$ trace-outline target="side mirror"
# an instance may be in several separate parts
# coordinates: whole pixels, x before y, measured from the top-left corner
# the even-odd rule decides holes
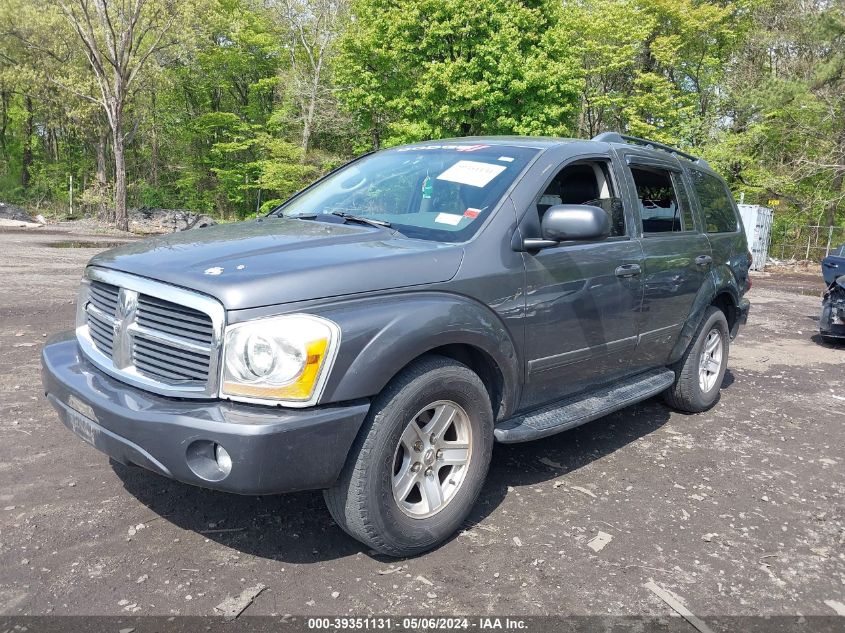
[[[588,205],[568,204],[562,204],[550,207],[543,216],[542,223],[541,222],[543,239],[560,241],[573,240],[598,240],[606,238],[610,233],[610,222],[608,214],[600,207]]]
[[[559,242],[571,240],[583,241],[600,240],[609,236],[611,228],[609,215],[601,208],[596,206],[575,204],[562,204],[552,206],[545,212],[541,223],[542,239],[524,239],[524,250],[536,250],[556,246]]]

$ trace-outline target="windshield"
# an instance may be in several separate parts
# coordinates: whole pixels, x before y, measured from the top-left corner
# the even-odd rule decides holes
[[[520,147],[460,144],[430,144],[385,150],[363,158],[338,171],[287,203],[279,210],[286,217],[328,216],[343,213],[388,223],[405,236],[447,242],[465,241],[475,233],[514,181],[538,150]]]

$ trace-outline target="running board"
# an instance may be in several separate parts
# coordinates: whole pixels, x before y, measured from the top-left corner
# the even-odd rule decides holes
[[[494,429],[495,440],[504,443],[514,443],[534,440],[549,436],[581,425],[658,394],[668,388],[675,380],[674,371],[666,369],[655,369],[592,392],[569,398],[504,421]]]

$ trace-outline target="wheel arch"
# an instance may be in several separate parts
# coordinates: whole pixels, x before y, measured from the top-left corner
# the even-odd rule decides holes
[[[433,355],[446,357],[465,365],[480,377],[490,398],[494,419],[499,420],[501,415],[512,408],[513,404],[509,399],[511,396],[505,384],[505,378],[501,368],[493,357],[480,347],[464,343],[452,343],[434,347],[413,359],[397,372],[398,374],[408,366],[427,356]]]
[[[728,323],[729,332],[732,339],[736,334],[736,330],[739,324],[739,311],[738,302],[733,293],[727,290],[723,290],[714,297],[711,305],[718,308],[724,313]]]
[[[669,357],[668,364],[674,363],[680,359],[691,342],[705,317],[707,308],[714,306],[718,308],[725,314],[728,324],[730,337],[733,338],[736,334],[740,323],[739,296],[735,287],[729,283],[723,283],[717,286],[712,276],[708,276],[707,281],[700,289],[694,300],[688,317],[679,337]]]
[[[444,293],[427,292],[407,295],[397,295],[321,313],[339,324],[342,331],[342,341],[337,359],[320,403],[338,402],[377,395],[400,372],[415,361],[428,355],[444,356],[462,363],[477,373],[488,391],[496,420],[513,412],[519,396],[520,362],[510,333],[498,315],[486,306],[466,297]]]

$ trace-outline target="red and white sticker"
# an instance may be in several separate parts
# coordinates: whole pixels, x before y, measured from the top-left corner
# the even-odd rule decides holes
[[[481,211],[480,209],[472,208],[467,208],[463,215],[463,216],[467,218],[474,219],[478,217]]]

